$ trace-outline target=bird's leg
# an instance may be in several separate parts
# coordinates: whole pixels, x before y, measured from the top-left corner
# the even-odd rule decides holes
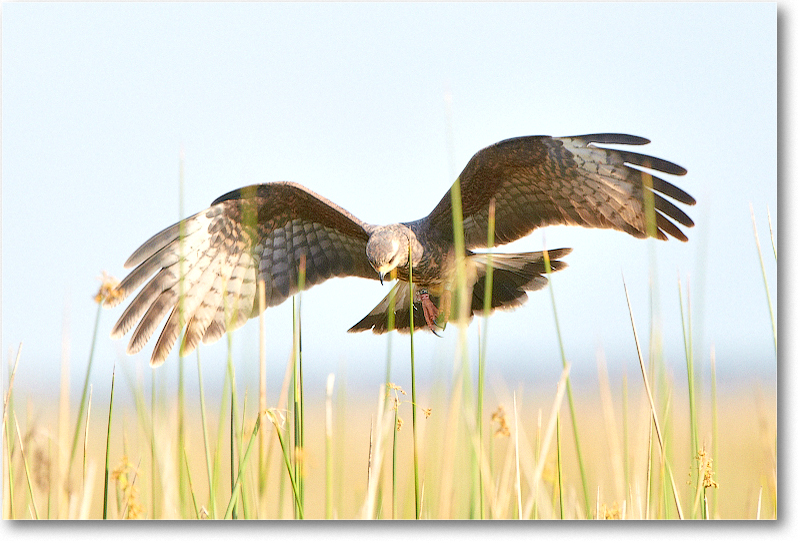
[[[429,328],[435,335],[439,335],[436,331],[436,318],[438,317],[439,311],[433,301],[431,300],[427,289],[420,289],[419,293],[425,319]]]

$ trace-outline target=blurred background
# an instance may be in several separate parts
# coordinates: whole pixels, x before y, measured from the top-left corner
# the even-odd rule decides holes
[[[653,143],[637,150],[677,162],[690,171],[684,178],[669,179],[697,198],[688,243],[640,241],[621,233],[560,227],[537,231],[506,250],[573,247],[568,269],[554,276],[553,287],[563,339],[574,379],[596,379],[596,352],[604,352],[611,375],[639,372],[622,282],[627,283],[637,324],[646,333],[653,313],[660,321],[665,364],[678,380],[686,377],[678,282],[692,311],[693,349],[699,366],[706,368],[713,348],[719,381],[760,382],[774,390],[776,375],[775,344],[751,218],[751,205],[760,234],[773,310],[777,313],[777,269],[770,242],[768,216],[777,228],[777,69],[775,4],[18,4],[3,6],[2,348],[5,361],[24,343],[18,378],[18,389],[45,391],[57,387],[60,367],[68,362],[74,391],[82,382],[90,349],[100,272],[123,278],[123,261],[147,238],[180,218],[179,157],[184,157],[184,216],[201,210],[220,194],[243,185],[279,180],[298,181],[373,224],[413,220],[429,213],[476,150],[513,136],[622,132],[648,137]],[[302,297],[305,379],[320,391],[327,373],[348,374],[350,386],[378,387],[385,379],[387,337],[345,333],[389,291],[375,281],[339,278],[312,289]],[[523,309],[494,315],[488,324],[488,373],[506,382],[554,383],[562,370],[549,292],[533,293]],[[101,312],[95,355],[96,392],[106,389],[113,364],[146,370],[154,339],[136,356],[124,355],[126,340],[110,341],[108,334],[123,308]],[[291,302],[267,311],[269,387],[279,384],[291,346]],[[419,334],[417,346],[418,379],[448,375],[458,330],[449,328],[442,339]],[[233,336],[239,378],[255,387],[258,326],[255,319]],[[211,380],[223,376],[226,344],[224,340],[201,351]],[[408,383],[407,338],[396,338],[392,380]],[[175,374],[176,352],[159,371],[167,389]],[[477,360],[477,322],[468,330],[472,361]]]

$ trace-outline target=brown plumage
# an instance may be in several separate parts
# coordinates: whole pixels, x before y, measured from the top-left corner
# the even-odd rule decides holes
[[[169,312],[151,358],[151,365],[163,363],[178,338],[184,321],[186,329],[181,353],[190,353],[201,340],[209,344],[258,314],[257,280],[265,281],[266,307],[278,305],[297,291],[301,261],[305,263],[305,289],[335,276],[354,276],[382,280],[394,269],[399,280],[389,295],[349,331],[386,332],[390,297],[395,297],[395,329],[408,330],[410,322],[408,247],[412,250],[415,328],[435,329],[433,318],[448,321],[455,266],[451,196],[449,191],[427,217],[416,221],[384,226],[366,224],[345,210],[296,183],[282,182],[249,186],[221,196],[207,209],[158,233],[136,250],[124,265],[135,269],[118,286],[119,295],[105,304],[112,307],[150,279],[125,310],[112,331],[112,338],[122,337],[136,325],[127,352],[139,352]],[[466,316],[482,312],[487,255],[473,251],[486,248],[489,206],[493,199],[496,207],[495,243],[504,244],[523,237],[538,227],[560,224],[616,229],[640,238],[647,236],[645,194],[652,195],[655,225],[653,232],[659,239],[687,239],[675,222],[687,227],[694,226],[689,216],[663,196],[691,206],[696,201],[684,191],[666,181],[643,171],[640,167],[673,175],[684,175],[686,170],[672,162],[628,151],[600,147],[596,144],[643,145],[648,139],[618,134],[598,134],[560,138],[529,136],[501,141],[476,153],[459,176],[461,193],[468,283],[472,295]],[[543,253],[493,254],[492,308],[511,308],[525,302],[527,292],[541,288],[547,283]],[[569,248],[549,251],[552,272],[567,266],[558,259],[569,253]]]

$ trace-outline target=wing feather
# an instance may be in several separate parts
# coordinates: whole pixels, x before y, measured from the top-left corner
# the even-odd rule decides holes
[[[201,340],[207,344],[218,339],[227,331],[238,328],[257,313],[256,295],[258,279],[265,280],[268,307],[276,305],[298,291],[302,263],[305,268],[305,289],[331,277],[352,275],[377,279],[366,257],[365,248],[372,226],[362,222],[340,207],[295,183],[269,183],[231,191],[216,200],[211,207],[154,235],[132,254],[125,266],[134,268],[118,287],[122,300],[145,283],[113,328],[111,337],[118,338],[135,328],[128,346],[128,353],[139,352],[153,335],[165,316],[169,314],[156,343],[151,359],[152,366],[162,363],[177,342],[182,329],[187,329],[180,349],[183,354],[191,352]]]
[[[538,227],[558,224],[617,229],[637,237],[646,237],[645,192],[651,191],[656,212],[656,236],[667,240],[667,234],[685,242],[686,236],[672,220],[686,227],[693,226],[692,219],[664,196],[683,204],[693,205],[696,201],[683,190],[653,174],[648,170],[678,176],[687,174],[684,168],[672,162],[632,151],[598,147],[603,144],[642,145],[650,142],[644,138],[623,134],[593,134],[569,137],[530,136],[501,141],[476,153],[459,176],[466,248],[485,248],[489,201],[494,198],[496,205],[495,239],[497,243],[508,243],[526,235]],[[428,217],[421,221],[421,228],[429,239],[452,239],[451,193],[447,193]]]

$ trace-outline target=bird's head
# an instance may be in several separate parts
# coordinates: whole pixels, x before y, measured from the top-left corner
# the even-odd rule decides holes
[[[410,230],[402,225],[396,224],[377,228],[371,235],[366,246],[366,255],[372,267],[378,272],[381,282],[391,271],[399,266],[404,266],[408,264],[409,236]]]

